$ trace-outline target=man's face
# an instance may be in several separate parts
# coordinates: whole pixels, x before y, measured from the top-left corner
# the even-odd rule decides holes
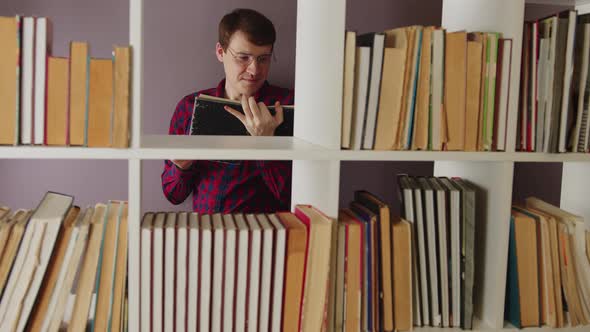
[[[270,68],[272,45],[259,46],[254,44],[249,41],[246,34],[238,30],[232,36],[225,52],[218,42],[216,48],[216,54],[219,61],[223,63],[226,77],[226,87],[233,94],[252,96],[259,90],[267,78]]]

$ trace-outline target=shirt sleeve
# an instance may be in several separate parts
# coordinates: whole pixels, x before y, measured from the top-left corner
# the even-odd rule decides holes
[[[265,184],[276,199],[279,200],[280,204],[283,209],[290,210],[291,192],[292,165],[292,161],[257,161],[256,166],[260,169],[262,178]]]
[[[197,169],[195,163],[187,170],[182,170],[169,160],[165,160],[164,167],[161,177],[163,193],[168,200],[173,204],[179,204],[185,201],[188,196],[192,193],[195,182]],[[187,96],[180,101],[177,105],[171,120],[169,130],[169,135],[185,135],[190,121],[192,110],[191,100],[191,96]]]

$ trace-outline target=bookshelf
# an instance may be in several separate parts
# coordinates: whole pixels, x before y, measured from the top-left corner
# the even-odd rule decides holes
[[[296,64],[295,81],[297,112],[294,137],[247,137],[238,139],[230,137],[172,137],[161,135],[142,135],[143,51],[144,0],[129,0],[129,42],[133,49],[131,141],[130,149],[117,149],[42,147],[0,147],[0,159],[115,159],[128,160],[129,243],[129,280],[140,280],[139,254],[142,182],[142,161],[168,159],[240,159],[293,160],[292,202],[313,204],[330,216],[335,217],[338,211],[341,161],[434,161],[434,176],[463,176],[486,190],[484,197],[486,207],[482,220],[486,220],[477,235],[479,250],[475,260],[482,266],[483,283],[475,287],[475,314],[474,331],[517,331],[514,327],[506,326],[503,318],[508,242],[509,217],[513,184],[514,162],[563,162],[561,206],[590,220],[590,205],[586,204],[590,193],[590,154],[565,153],[559,154],[506,152],[340,151],[343,68],[344,53],[336,51],[344,48],[346,1],[330,0],[297,0]],[[590,0],[443,0],[442,25],[448,29],[493,30],[514,38],[513,72],[519,73],[525,3],[575,6],[582,13],[590,12]],[[139,331],[139,282],[129,282],[129,331]],[[518,100],[519,74],[512,77],[510,108],[510,130],[516,130],[516,111]],[[461,329],[415,328],[419,332],[457,331]],[[527,331],[549,331],[550,328],[526,328]],[[559,329],[563,331],[582,331],[585,327]]]

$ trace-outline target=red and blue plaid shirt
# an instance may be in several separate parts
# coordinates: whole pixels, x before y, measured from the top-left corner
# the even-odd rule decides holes
[[[227,213],[237,212],[250,213],[264,213],[290,210],[292,161],[257,161],[251,160],[229,163],[221,161],[196,160],[188,170],[183,170],[175,166],[170,160],[166,160],[161,178],[163,191],[168,200],[174,204],[181,204],[192,192],[193,196],[193,211],[201,213],[214,213],[218,212]],[[185,135],[189,132],[194,102],[196,97],[201,94],[224,97],[225,79],[215,88],[204,90],[185,96],[177,105],[171,120],[169,131],[169,135]],[[257,101],[272,106],[277,100],[283,105],[292,105],[294,101],[294,91],[274,86],[265,82],[254,97]]]

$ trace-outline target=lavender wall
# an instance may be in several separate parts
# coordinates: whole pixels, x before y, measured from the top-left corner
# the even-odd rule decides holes
[[[127,200],[128,194],[128,172],[127,161],[77,160],[0,160],[0,204],[5,204],[14,208],[35,208],[45,191],[51,190],[75,195],[75,204],[83,206],[113,199]],[[90,45],[90,52],[93,57],[111,57],[112,44],[125,45],[129,43],[129,5],[128,1],[108,0],[97,1],[85,0],[1,0],[0,5],[0,16],[22,15],[29,16],[33,15],[49,17],[53,23],[53,56],[69,56],[69,42],[73,40],[88,41]]]

